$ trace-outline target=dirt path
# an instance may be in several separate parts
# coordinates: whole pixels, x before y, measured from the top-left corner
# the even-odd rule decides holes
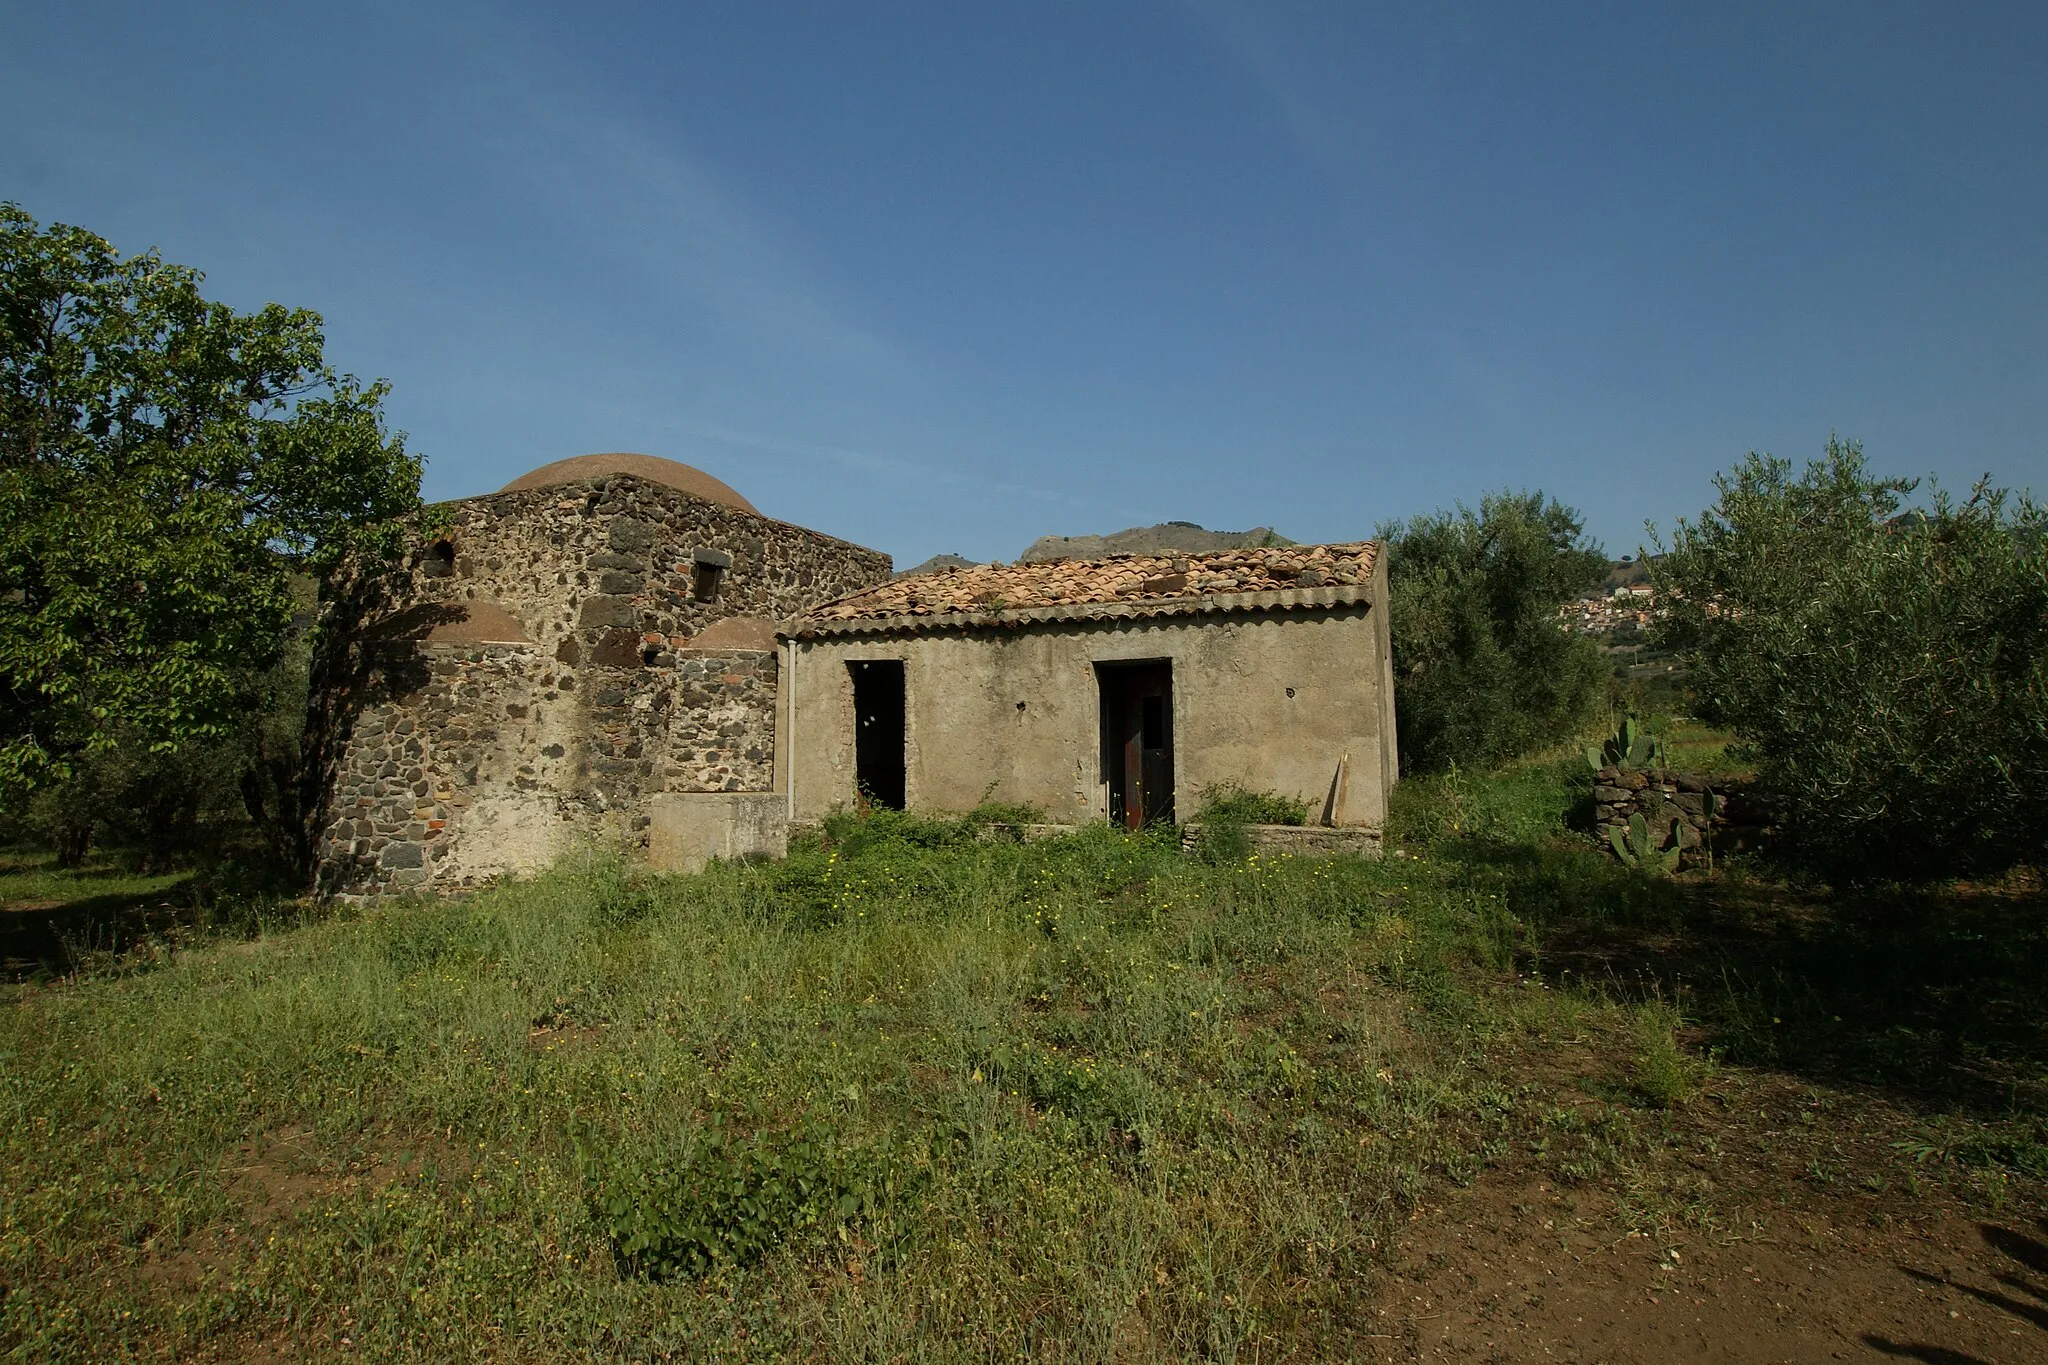
[[[1536,1157],[1514,1161],[1417,1212],[1379,1291],[1380,1359],[1666,1365],[1904,1359],[1936,1365],[2012,1365],[2048,1361],[2048,1188],[2009,1171],[1918,1162],[1910,1140],[1925,1124],[1880,1093],[1808,1086],[1786,1077],[1730,1068],[1670,1119],[1660,1138],[1607,1178],[1571,1185]]]
[[[1716,1235],[1628,1231],[1610,1199],[1549,1188],[1485,1183],[1424,1215],[1403,1245],[1381,1301],[1386,1359],[1623,1362],[1794,1362],[1899,1358],[1946,1364],[2048,1361],[2048,1218],[1973,1219],[1950,1212],[1902,1220],[1849,1205],[1789,1211],[1760,1228]]]

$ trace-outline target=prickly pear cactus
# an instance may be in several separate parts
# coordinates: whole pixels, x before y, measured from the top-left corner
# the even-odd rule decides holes
[[[1589,747],[1584,751],[1588,763],[1597,772],[1600,768],[1610,767],[1624,771],[1662,769],[1665,765],[1665,755],[1662,741],[1653,735],[1632,715],[1626,715],[1616,732],[1597,748]]]
[[[1678,869],[1682,851],[1677,831],[1681,826],[1675,824],[1670,835],[1661,843],[1653,839],[1648,823],[1640,812],[1630,815],[1626,829],[1616,827],[1609,830],[1609,842],[1617,857],[1626,865],[1643,871],[1669,875]]]

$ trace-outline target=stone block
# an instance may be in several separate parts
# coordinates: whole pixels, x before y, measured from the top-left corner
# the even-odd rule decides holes
[[[424,864],[423,852],[419,844],[397,842],[386,845],[380,858],[380,863],[383,867],[392,869],[409,868],[421,868]]]
[[[787,798],[777,792],[662,792],[649,798],[648,857],[650,866],[658,870],[688,872],[700,871],[711,859],[753,856],[785,857],[788,844]]]
[[[637,668],[643,664],[638,636],[630,630],[613,628],[604,632],[591,652],[589,661],[593,666],[617,668]]]
[[[652,547],[655,537],[655,527],[649,523],[636,518],[621,516],[613,519],[609,528],[609,543],[612,550],[629,554],[643,552]]]
[[[609,627],[624,627],[630,625],[633,616],[631,599],[616,596],[594,595],[582,601],[578,618],[580,627],[587,630]]]

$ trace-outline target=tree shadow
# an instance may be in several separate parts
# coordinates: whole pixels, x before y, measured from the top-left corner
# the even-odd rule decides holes
[[[1775,1069],[1817,1082],[1873,1086],[1922,1108],[1967,1110],[1984,1119],[2048,1113],[2048,972],[2048,896],[2037,887],[2018,890],[1953,886],[1837,892],[1738,875],[1662,879],[1638,874],[1579,846],[1464,842],[1447,851],[1463,876],[1502,896],[1531,930],[1530,968],[1542,974],[1675,1001],[1723,1057],[1738,1064]],[[2048,1125],[2014,1139],[2028,1149],[2001,1155],[2048,1175]]]
[[[1983,1358],[1948,1348],[1922,1343],[1898,1343],[1876,1334],[1865,1334],[1862,1339],[1871,1348],[1887,1355],[1917,1360],[1929,1365],[1990,1365]]]
[[[2009,1289],[2017,1290],[2025,1298],[1960,1282],[1945,1275],[1932,1274],[1906,1265],[1900,1268],[1907,1276],[1924,1284],[1962,1294],[2044,1332],[2048,1332],[2048,1284],[2031,1281],[2009,1271],[2000,1271],[1994,1277]],[[1980,1234],[1987,1246],[2025,1270],[2048,1275],[2048,1245],[2026,1233],[1988,1223],[1979,1225]],[[1954,1362],[1975,1362],[1979,1358],[1934,1345],[1897,1343],[1871,1333],[1862,1339],[1880,1352],[1945,1365]],[[2048,1234],[2048,1219],[2036,1224],[2040,1231]]]
[[[150,891],[82,896],[59,904],[0,909],[0,978],[17,980],[72,972],[90,960],[127,953],[139,943],[196,926],[203,913],[192,887],[197,874],[171,886]]]
[[[39,852],[0,860],[0,874],[13,874],[0,898],[0,981],[34,979],[102,968],[139,954],[189,943],[200,937],[245,936],[283,921],[304,922],[321,909],[294,900],[297,889],[289,869],[279,865],[252,831],[242,830],[211,845],[208,856],[195,858],[184,870],[160,875],[138,875],[134,850],[107,851],[96,865],[58,871]]]

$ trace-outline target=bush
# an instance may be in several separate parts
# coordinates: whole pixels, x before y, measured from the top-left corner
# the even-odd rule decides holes
[[[1606,669],[1593,642],[1560,629],[1558,608],[1602,579],[1609,567],[1604,554],[1583,539],[1577,512],[1535,492],[1488,494],[1477,513],[1465,507],[1379,528],[1388,543],[1397,725],[1403,770],[1415,773],[1492,765],[1568,740],[1588,722],[1602,693]]]
[[[268,669],[247,671],[240,684],[246,703],[231,727],[218,736],[155,744],[133,729],[118,729],[105,745],[47,773],[38,787],[0,786],[0,813],[19,836],[55,851],[59,867],[78,867],[95,851],[113,852],[145,874],[196,866],[216,875],[231,861],[236,877],[283,890],[300,888],[303,866],[293,847],[301,810],[290,789],[312,775],[302,769],[301,742],[307,715],[307,632],[299,627],[283,658]],[[313,585],[302,579],[295,588],[309,605]]]
[[[1788,462],[1754,454],[1717,482],[1720,500],[1694,523],[1678,522],[1669,555],[1654,564],[1667,642],[1688,657],[1699,716],[1738,735],[1784,812],[1790,853],[1824,872],[1843,877],[1924,877],[1995,871],[2038,856],[2048,812],[2048,520],[2036,503],[1981,484],[1959,505],[1936,489],[1927,511],[1900,512],[1914,481],[1872,477],[1856,444],[1830,440],[1826,456],[1795,479]]]
[[[65,775],[28,794],[14,793],[21,828],[36,842],[53,850],[61,867],[81,867],[94,849],[103,845],[118,849],[144,873],[157,873],[182,865],[212,863],[232,831],[243,823],[239,790],[240,756],[231,744],[190,742],[165,752],[153,752],[136,737],[73,761]]]
[[[1638,1009],[1635,1020],[1636,1046],[1632,1080],[1639,1097],[1653,1108],[1668,1109],[1679,1103],[1690,1093],[1697,1079],[1697,1067],[1678,1045],[1675,1033],[1680,1024],[1676,1011],[1661,1001],[1653,1001]]]
[[[1306,801],[1272,792],[1249,789],[1235,782],[1224,782],[1204,789],[1204,803],[1194,819],[1200,831],[1196,852],[1203,861],[1219,865],[1243,861],[1254,851],[1248,826],[1260,824],[1305,825],[1310,807]]]
[[[1301,826],[1307,823],[1310,805],[1307,801],[1275,792],[1254,790],[1233,782],[1218,783],[1204,790],[1204,803],[1197,817],[1202,823],[1231,822],[1248,825],[1258,824]]]
[[[1045,822],[1045,813],[1035,807],[986,801],[964,815],[922,815],[881,806],[851,809],[834,809],[822,822],[827,843],[851,854],[875,844],[893,842],[924,849],[934,849],[998,837],[1021,838],[1024,826]]]

